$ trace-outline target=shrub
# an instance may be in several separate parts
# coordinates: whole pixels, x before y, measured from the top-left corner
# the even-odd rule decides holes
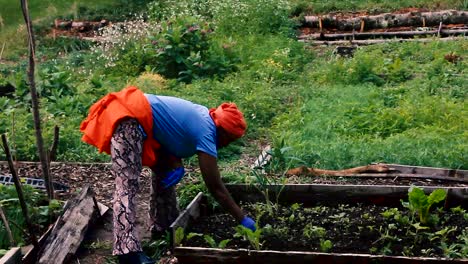
[[[223,77],[227,73],[233,71],[235,67],[236,58],[232,52],[230,52],[230,48],[227,44],[221,48],[211,39],[212,29],[208,23],[203,23],[193,18],[180,18],[167,22],[163,23],[161,32],[153,37],[152,46],[157,71],[167,78],[177,78],[178,81],[187,82],[204,77],[215,76]]]

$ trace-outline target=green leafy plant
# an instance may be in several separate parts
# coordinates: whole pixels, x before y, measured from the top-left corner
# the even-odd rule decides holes
[[[218,244],[214,239],[214,238],[209,235],[203,235],[203,237],[205,241],[210,247],[215,248],[220,248],[222,249],[226,247],[227,245],[231,240],[232,239],[225,239],[221,241]]]
[[[39,232],[49,225],[58,215],[62,210],[63,203],[57,200],[51,200],[49,204],[47,204],[46,196],[41,192],[28,185],[23,185],[23,191],[30,216],[34,221],[35,225],[34,226],[37,230]],[[21,209],[15,187],[11,186],[0,185],[0,203],[5,213],[6,217],[11,224],[11,229],[14,239],[19,245],[23,245],[28,240],[24,236],[23,230],[25,230],[26,226]],[[5,228],[0,220],[0,249],[7,247],[9,242]]]
[[[323,252],[328,252],[333,247],[333,243],[329,240],[322,240],[321,238],[320,243],[320,250]]]
[[[408,194],[409,202],[402,202],[403,205],[408,208],[413,212],[417,213],[419,217],[420,224],[428,224],[430,217],[430,212],[431,206],[446,199],[447,192],[445,190],[441,189],[434,190],[430,195],[426,195],[422,189],[413,186],[409,190]]]
[[[326,231],[325,228],[318,226],[314,226],[313,224],[309,223],[304,227],[303,231],[303,235],[309,239],[322,238],[326,235]]]
[[[175,232],[174,237],[174,241],[175,245],[181,245],[183,240],[184,240],[185,235],[184,230],[184,228],[182,227],[178,227]]]
[[[175,78],[179,81],[188,83],[195,79],[199,79],[204,77],[217,76],[222,77],[227,73],[235,70],[236,57],[230,50],[230,45],[226,44],[221,48],[217,47],[217,43],[211,40],[212,28],[208,23],[199,21],[194,18],[187,17],[185,18],[178,18],[168,22],[163,23],[161,32],[153,37],[151,44],[151,48],[154,52],[154,57],[157,71],[167,78]]]
[[[242,237],[244,240],[249,241],[250,244],[254,249],[259,250],[261,249],[262,245],[263,242],[261,241],[262,233],[262,228],[257,227],[256,231],[253,231],[241,225],[239,225],[234,228],[236,232],[233,237]]]

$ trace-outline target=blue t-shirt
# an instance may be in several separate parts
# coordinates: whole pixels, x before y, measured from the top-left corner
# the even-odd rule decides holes
[[[145,94],[152,108],[153,122],[153,137],[168,151],[177,157],[182,158],[190,157],[200,151],[204,152],[212,156],[217,157],[216,139],[216,127],[212,119],[209,114],[209,110],[205,107],[201,105],[195,104],[189,101],[174,97]]]

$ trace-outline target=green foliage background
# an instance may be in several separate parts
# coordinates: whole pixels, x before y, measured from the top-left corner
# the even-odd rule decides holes
[[[136,36],[130,40],[119,34],[121,45],[106,49],[96,48],[95,44],[79,40],[41,37],[46,46],[38,45],[38,57],[47,58],[40,61],[38,73],[38,87],[40,92],[45,139],[50,143],[53,126],[57,124],[62,128],[58,159],[69,161],[104,161],[109,159],[80,141],[79,125],[87,113],[89,106],[107,92],[119,90],[129,84],[138,85],[144,92],[177,96],[211,107],[225,101],[235,101],[244,112],[249,124],[248,136],[227,152],[258,152],[249,142],[264,138],[274,143],[276,147],[288,147],[284,154],[290,157],[282,169],[302,164],[332,169],[357,166],[373,162],[385,162],[467,169],[467,165],[466,58],[467,42],[463,40],[448,42],[382,44],[360,48],[352,59],[335,56],[331,48],[311,49],[293,37],[297,16],[309,12],[329,11],[337,8],[346,10],[379,8],[389,10],[407,6],[464,8],[464,1],[415,1],[405,4],[388,1],[349,1],[322,3],[308,2],[314,9],[306,8],[305,3],[300,1],[268,0],[232,0],[216,5],[210,1],[166,1],[151,1],[144,16],[150,18],[135,26],[144,33],[127,33]],[[190,39],[191,43],[179,42],[180,48],[201,45],[213,50],[222,49],[229,52],[229,61],[223,62],[237,69],[229,73],[198,75],[189,83],[180,82],[181,78],[165,79],[157,73],[162,69],[156,58],[160,44],[154,45],[161,33],[159,24],[165,21],[195,21],[201,25],[208,22],[213,30],[208,41]],[[24,74],[25,61],[19,59],[13,64],[0,65],[0,78],[14,84],[17,88],[15,98],[0,97],[0,132],[8,135],[16,158],[22,160],[37,160],[32,122],[28,104],[29,97]],[[443,58],[449,53],[463,58],[454,64]],[[103,2],[95,8],[102,10],[109,3]],[[197,57],[192,52],[187,59]],[[123,20],[126,15],[125,10],[121,11]]]

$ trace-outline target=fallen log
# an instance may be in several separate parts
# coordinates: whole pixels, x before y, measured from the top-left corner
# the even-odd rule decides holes
[[[39,264],[61,264],[67,262],[76,252],[84,238],[86,232],[99,216],[99,209],[94,197],[91,189],[87,186],[82,190],[80,194],[66,203],[63,214],[56,222],[39,255]]]
[[[410,12],[401,14],[391,13],[386,13],[377,15],[365,16],[361,16],[349,18],[345,18],[335,15],[313,16],[305,16],[303,24],[305,26],[323,29],[336,29],[344,31],[358,30],[358,31],[381,28],[400,27],[410,26],[419,27],[438,26],[441,22],[444,24],[468,24],[468,11],[446,10],[445,11],[427,12]]]
[[[291,169],[286,172],[286,175],[296,175],[319,176],[341,176],[357,174],[361,173],[376,172],[380,173],[384,172],[388,172],[390,171],[389,167],[383,164],[372,164],[370,165],[362,166],[348,169],[340,170],[329,170],[313,168],[309,168],[305,166],[302,166],[297,168]]]
[[[83,31],[96,30],[102,27],[109,25],[109,21],[105,20],[97,21],[76,21],[64,20],[56,19],[54,22],[54,27],[57,29],[70,30],[74,30],[82,32]]]
[[[385,178],[394,178],[395,180],[399,178],[405,178],[426,179],[446,181],[464,183],[468,183],[468,178],[462,177],[454,177],[458,174],[454,171],[452,176],[446,176],[446,173],[442,170],[437,171],[431,168],[417,172],[416,169],[421,170],[422,167],[413,167],[412,171],[418,173],[409,173],[407,169],[403,174],[400,170],[402,166],[399,167],[392,164],[373,164],[371,165],[364,166],[341,170],[329,170],[310,168],[303,166],[291,169],[286,172],[286,176],[303,176],[314,177],[325,176],[342,177]]]
[[[437,31],[439,30],[419,31],[408,31],[386,32],[364,32],[348,33],[328,34],[324,34],[320,33],[304,35],[300,36],[299,39],[310,40],[326,40],[330,41],[342,39],[358,39],[381,38],[412,38],[416,36],[439,36],[443,37],[459,35],[465,35],[468,33],[468,29],[458,29],[456,30],[445,30]]]

